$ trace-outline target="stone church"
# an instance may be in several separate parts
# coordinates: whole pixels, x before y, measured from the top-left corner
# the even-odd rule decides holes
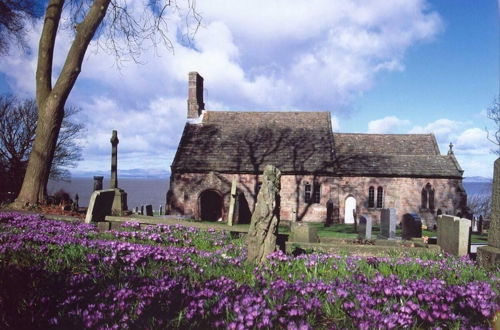
[[[169,213],[210,221],[227,220],[232,180],[236,180],[234,223],[249,223],[256,199],[264,166],[271,163],[281,170],[280,215],[281,220],[313,222],[353,223],[353,212],[371,216],[375,223],[379,222],[381,208],[395,208],[400,222],[405,213],[418,213],[428,225],[433,224],[438,213],[457,214],[465,208],[467,196],[462,185],[463,172],[454,155],[451,146],[447,155],[441,155],[434,134],[366,134],[332,133],[330,112],[265,112],[213,111],[205,110],[203,98],[203,79],[197,72],[190,72],[189,79],[187,121],[171,169],[170,189],[167,194],[167,209]]]

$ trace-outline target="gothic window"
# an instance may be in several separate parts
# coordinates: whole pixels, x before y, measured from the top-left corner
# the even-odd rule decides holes
[[[422,209],[426,209],[427,207],[427,192],[424,187],[421,192],[421,207]]]
[[[428,189],[429,195],[428,201],[429,205],[429,209],[431,210],[434,210],[435,207],[434,202],[434,190],[429,184],[429,191]]]
[[[383,206],[383,187],[379,186],[377,189],[377,208],[382,208]]]
[[[427,209],[434,210],[435,206],[435,200],[434,195],[435,197],[435,191],[432,187],[430,183],[427,183],[425,187],[422,189],[421,196],[421,208],[423,209]]]
[[[374,187],[370,185],[369,190],[368,203],[368,207],[371,208],[375,207],[374,196]]]

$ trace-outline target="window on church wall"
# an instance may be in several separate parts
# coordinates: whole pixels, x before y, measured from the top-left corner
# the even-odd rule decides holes
[[[377,189],[377,208],[382,208],[383,206],[383,187],[380,187],[380,185]]]
[[[310,203],[311,201],[312,193],[311,184],[307,182],[306,181],[305,186],[304,199],[305,203]]]
[[[426,209],[427,207],[427,191],[423,187],[421,194],[421,207],[422,209]]]
[[[429,208],[430,210],[434,210],[435,205],[434,202],[434,189],[430,189],[429,192],[429,198],[428,202],[429,204]]]
[[[309,182],[305,182],[304,199],[305,203],[320,203],[321,193],[321,186],[320,184],[315,182],[311,185]]]
[[[368,205],[369,208],[373,208],[375,205],[374,199],[375,201],[374,192],[374,187],[372,186],[370,187],[369,188]]]
[[[316,203],[320,203],[321,191],[321,186],[320,184],[315,182],[313,186],[313,201],[311,202]]]
[[[422,189],[421,196],[422,201],[421,202],[421,208],[423,209],[427,209],[434,210],[435,206],[435,200],[434,195],[435,197],[435,191],[430,183],[427,183],[425,187]]]

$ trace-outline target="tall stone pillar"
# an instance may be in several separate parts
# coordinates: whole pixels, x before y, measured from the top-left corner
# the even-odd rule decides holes
[[[110,140],[110,141],[112,145],[111,164],[111,172],[110,189],[113,189],[118,188],[117,169],[117,148],[119,141],[116,130],[112,130],[112,136]]]
[[[492,205],[490,225],[488,232],[488,245],[483,247],[478,248],[477,257],[479,264],[486,267],[492,267],[500,265],[500,157],[494,162],[494,171],[492,193]]]
[[[117,165],[117,148],[119,141],[116,130],[112,130],[112,136],[110,140],[112,146],[111,161],[111,172],[110,189],[114,189],[115,194],[112,207],[112,211],[113,215],[122,215],[128,209],[127,204],[127,194],[123,189],[118,188]]]

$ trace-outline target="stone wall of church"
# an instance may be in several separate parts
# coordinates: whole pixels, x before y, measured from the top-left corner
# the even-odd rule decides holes
[[[466,201],[460,179],[412,178],[364,177],[333,177],[306,175],[282,175],[281,182],[281,219],[285,220],[313,222],[325,222],[330,214],[333,222],[344,222],[346,218],[346,199],[354,200],[357,214],[366,214],[371,216],[375,223],[380,222],[380,208],[376,208],[378,187],[383,189],[382,208],[396,208],[398,219],[407,213],[419,213],[427,225],[433,225],[435,216],[438,211],[448,214],[457,214],[461,209]],[[171,178],[171,184],[167,208],[173,214],[180,214],[197,219],[201,219],[201,202],[200,197],[203,192],[208,190],[215,191],[222,200],[222,207],[221,216],[223,221],[227,220],[227,213],[229,206],[231,183],[234,178],[237,183],[237,190],[238,198],[244,202],[237,207],[235,215],[237,223],[238,213],[247,207],[249,212],[253,211],[260,177],[255,175],[247,174],[228,174],[211,172],[209,173],[195,173],[173,174]],[[320,196],[319,203],[305,203],[305,197],[306,183],[313,187],[315,181],[320,187]],[[434,209],[422,208],[422,191],[428,184],[434,192]],[[374,207],[369,207],[368,195],[370,187],[374,187]],[[331,211],[327,211],[327,204],[331,204]]]

